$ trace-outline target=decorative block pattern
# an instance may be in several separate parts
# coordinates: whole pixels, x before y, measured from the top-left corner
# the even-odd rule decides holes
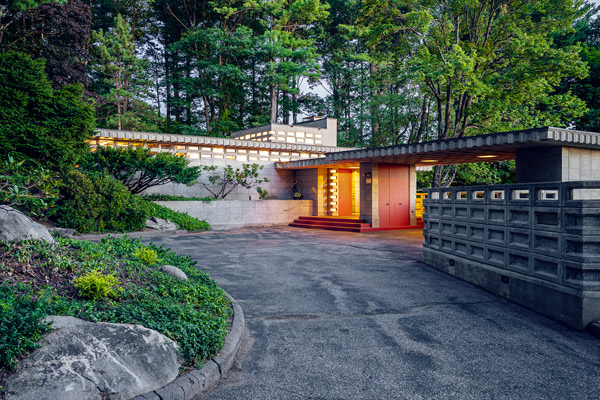
[[[600,182],[559,182],[544,184],[522,184],[495,186],[480,186],[457,188],[429,189],[424,200],[425,241],[429,247],[449,255],[454,255],[473,261],[573,288],[582,288],[600,291],[600,198],[580,194],[600,192]]]

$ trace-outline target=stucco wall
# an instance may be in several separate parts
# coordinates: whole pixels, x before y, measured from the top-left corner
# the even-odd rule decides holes
[[[293,170],[276,170],[273,162],[261,163],[257,162],[257,164],[265,166],[260,172],[260,178],[268,178],[270,182],[259,185],[270,192],[267,199],[278,199],[283,200],[292,199],[292,195],[290,183],[293,179]],[[201,184],[202,182],[209,184],[208,178],[211,173],[203,171],[198,184],[191,186],[176,184],[168,184],[155,187],[148,189],[144,194],[162,194],[192,197],[212,197],[211,193]],[[230,165],[235,169],[245,163],[235,160],[222,160],[204,159],[202,160],[191,160],[190,165],[194,166],[215,165],[219,167],[218,171],[222,171],[226,165]],[[227,196],[227,200],[257,200],[259,196],[255,188],[249,189],[238,187],[231,194]]]
[[[254,201],[223,200],[211,202],[191,201],[161,201],[157,203],[173,210],[186,213],[193,217],[209,222],[214,230],[218,230],[249,227],[261,227],[285,225],[302,216],[309,216],[312,209],[312,201],[308,200],[262,200]]]

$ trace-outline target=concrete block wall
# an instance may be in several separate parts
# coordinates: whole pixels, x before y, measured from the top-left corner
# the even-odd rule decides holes
[[[290,170],[279,170],[275,168],[275,164],[271,162],[260,163],[256,163],[265,167],[259,173],[260,178],[268,178],[270,182],[261,184],[260,187],[269,191],[268,199],[276,199],[285,200],[292,199],[292,190],[290,186],[294,176],[294,171]],[[144,194],[161,194],[191,197],[212,197],[211,193],[201,184],[203,182],[209,184],[208,177],[211,173],[203,171],[197,184],[190,186],[172,183],[150,188]],[[252,163],[254,162],[242,162],[235,160],[202,159],[200,160],[191,160],[190,165],[195,166],[215,165],[219,167],[218,171],[222,171],[226,165],[231,165],[234,169],[240,167],[244,164]],[[259,198],[256,188],[246,189],[242,187],[238,187],[232,193],[227,196],[226,200],[256,200]]]
[[[600,201],[587,195],[600,190],[600,182],[560,182],[544,184],[525,184],[438,189],[429,189],[425,202],[423,259],[427,264],[553,317],[579,329],[584,329],[590,322],[600,319]]]
[[[155,202],[176,211],[186,213],[195,218],[206,221],[211,224],[212,229],[219,230],[252,227],[263,227],[287,225],[302,216],[310,215],[313,205],[311,200],[261,200],[255,201],[222,200],[213,202],[191,201],[161,201]]]
[[[547,182],[570,181],[593,181],[600,180],[600,151],[598,150],[569,147],[539,147],[535,148],[517,150],[516,155],[516,182],[521,183]]]
[[[311,169],[295,170],[295,179],[301,181],[303,189],[303,199],[305,199],[313,201],[313,208],[310,214],[305,215],[319,216],[323,216],[327,215],[327,169],[323,168],[313,168]]]

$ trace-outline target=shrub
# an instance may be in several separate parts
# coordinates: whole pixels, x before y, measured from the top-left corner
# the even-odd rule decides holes
[[[128,231],[140,230],[144,229],[148,208],[146,202],[134,196],[118,181],[108,175],[100,174],[93,174],[85,175],[78,171],[72,171],[66,175],[61,189],[62,199],[59,211],[58,222],[63,226],[75,229],[79,232]]]
[[[213,188],[212,190],[207,184],[203,183],[203,186],[217,199],[223,199],[233,191],[236,187],[241,186],[247,189],[258,186],[262,183],[269,182],[268,178],[259,178],[259,172],[265,166],[254,163],[252,164],[244,164],[234,170],[231,165],[227,165],[221,173],[216,172],[218,166],[204,166],[203,170],[211,173],[208,179]]]
[[[257,187],[256,189],[259,195],[259,199],[262,200],[266,199],[269,193],[269,191],[260,187]]]
[[[19,357],[26,354],[39,347],[38,342],[41,338],[49,329],[50,324],[42,323],[41,319],[48,315],[42,306],[42,302],[34,300],[29,296],[23,294],[19,294],[15,288],[9,287],[3,284],[0,289],[0,368],[7,368],[11,370],[15,369]]]
[[[159,260],[156,251],[146,248],[141,248],[134,253],[134,257],[136,258],[144,264],[147,265],[152,265],[158,262]]]
[[[0,204],[16,207],[35,215],[39,215],[53,206],[58,197],[58,186],[60,182],[54,174],[48,170],[42,167],[34,168],[27,168],[24,164],[26,160],[16,161],[10,154],[7,159],[0,163]]]
[[[109,174],[124,184],[131,193],[138,194],[151,187],[172,182],[189,185],[196,183],[200,173],[199,167],[189,167],[189,162],[186,158],[167,153],[152,154],[151,149],[140,147],[130,147],[124,149],[105,147],[99,147],[93,152],[89,152],[80,164],[81,168],[89,172],[103,172]]]
[[[79,290],[82,296],[95,301],[100,301],[110,297],[114,298],[118,297],[119,293],[122,289],[118,278],[112,274],[104,275],[97,269],[95,269],[90,272],[73,280],[74,287]]]
[[[46,75],[44,60],[34,60],[27,54],[11,51],[2,51],[0,55],[0,154],[12,154],[17,160],[28,159],[48,169],[64,172],[73,167],[83,154],[89,151],[89,145],[84,141],[92,137],[94,126],[94,111],[92,106],[83,100],[83,86],[68,85],[59,90],[54,90]]]

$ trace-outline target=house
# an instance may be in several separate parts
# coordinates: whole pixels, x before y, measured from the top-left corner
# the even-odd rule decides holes
[[[294,190],[301,190],[304,198],[310,200],[311,208],[293,226],[359,231],[417,227],[416,170],[432,166],[507,160],[516,160],[516,184],[478,187],[429,189],[425,200],[423,260],[426,264],[541,312],[579,329],[600,318],[600,159],[600,134],[549,127],[371,149],[351,149],[337,147],[335,119],[314,118],[294,126],[273,124],[234,133],[231,138],[222,138],[101,130],[91,142],[91,146],[146,146],[157,152],[166,151],[188,157],[194,165],[220,165],[254,162],[264,166],[264,173],[271,181],[268,190],[278,199],[290,199]],[[172,185],[156,189],[163,193],[203,196],[202,186],[186,187]],[[245,191],[238,191],[235,198],[244,199],[257,197]],[[267,209],[259,218],[267,218],[271,212]]]

